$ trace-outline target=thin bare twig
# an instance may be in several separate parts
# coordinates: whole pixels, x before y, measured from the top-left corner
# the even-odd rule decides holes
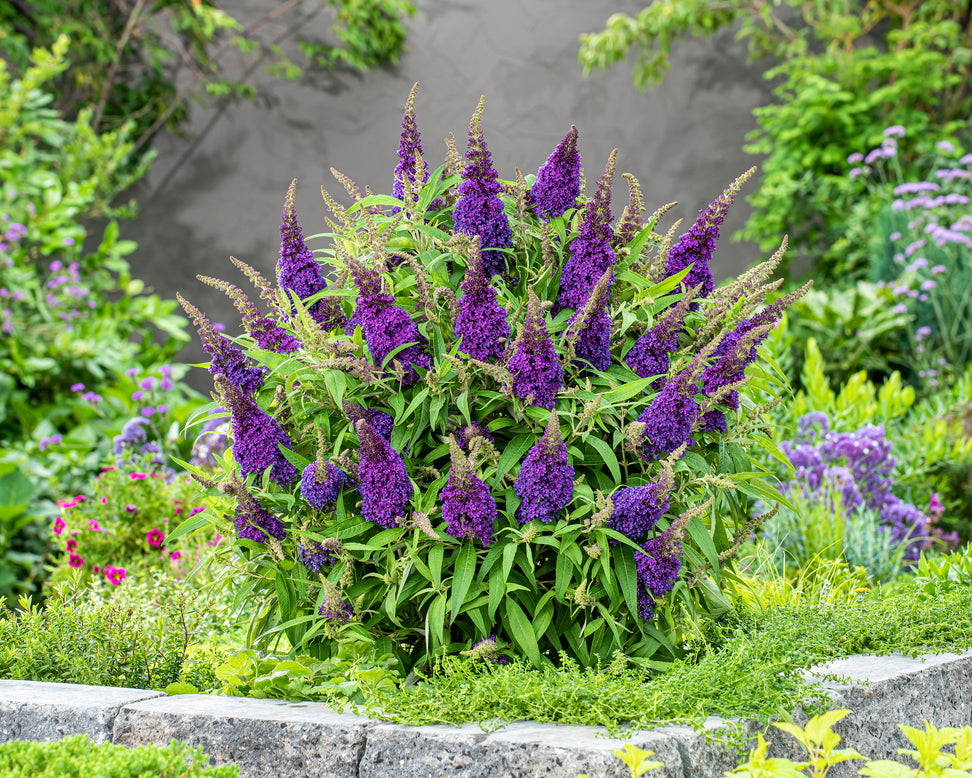
[[[136,4],[128,18],[125,27],[117,45],[115,55],[103,85],[92,123],[92,128],[96,133],[103,115],[109,91],[113,83],[121,57],[122,52],[132,34],[147,0],[137,0]]]

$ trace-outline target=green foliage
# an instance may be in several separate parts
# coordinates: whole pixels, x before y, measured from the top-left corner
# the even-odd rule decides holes
[[[279,312],[294,303],[299,314],[281,325],[291,327],[304,347],[286,356],[259,350],[246,335],[238,342],[271,372],[257,399],[262,408],[286,421],[294,445],[289,460],[301,469],[315,459],[321,434],[322,456],[352,470],[360,441],[342,406],[347,400],[394,414],[393,450],[407,452],[408,474],[418,487],[403,525],[385,529],[362,519],[355,494],[343,491],[333,513],[313,511],[294,486],[285,488],[251,475],[245,487],[266,507],[281,515],[290,530],[280,547],[239,541],[234,551],[253,580],[248,593],[258,611],[252,637],[285,634],[295,649],[325,659],[342,640],[373,640],[378,654],[394,653],[407,670],[496,635],[507,653],[528,657],[536,665],[558,660],[562,651],[587,666],[606,661],[618,650],[640,659],[672,655],[684,613],[717,613],[728,605],[721,593],[720,554],[733,546],[749,517],[749,500],[779,498],[765,471],[753,466],[749,449],[774,447],[755,422],[763,412],[745,398],[738,414],[730,412],[727,435],[697,430],[691,450],[651,462],[639,453],[637,418],[658,393],[622,362],[638,335],[681,297],[672,293],[682,275],[651,281],[645,276],[663,241],[651,222],[618,255],[612,301],[612,365],[604,371],[588,371],[574,358],[569,309],[542,316],[566,376],[553,413],[514,397],[507,365],[513,343],[501,365],[475,363],[462,353],[454,331],[455,299],[476,248],[452,233],[451,211],[423,209],[457,185],[459,176],[443,179],[441,167],[418,194],[418,204],[375,194],[335,213],[344,225],[329,247],[316,250],[344,281],[326,292],[333,301],[351,302],[356,294],[346,269],[372,266],[429,343],[433,366],[412,386],[402,383],[403,367],[390,354],[388,371],[373,368],[360,331],[326,333],[299,304],[281,293],[274,306]],[[585,214],[578,207],[544,225],[524,206],[525,185],[509,183],[517,194],[504,196],[516,246],[506,251],[511,271],[494,282],[514,332],[524,324],[530,290],[545,307],[557,299],[562,267]],[[670,508],[655,530],[684,525],[682,575],[669,596],[658,598],[658,617],[650,622],[639,615],[639,600],[635,558],[641,547],[609,526],[609,496],[616,490],[670,477],[673,484]],[[495,497],[499,515],[491,545],[454,538],[436,516],[451,467],[450,437],[472,422],[484,424],[493,438],[471,453],[474,469]],[[552,421],[564,441],[574,470],[573,501],[556,521],[521,525],[515,515],[521,499],[513,487],[527,452]],[[699,310],[688,313],[682,340],[671,361],[697,376],[721,338],[760,305],[760,294],[745,297],[739,285],[701,302]],[[300,545],[330,539],[342,541],[340,558],[323,578],[309,573],[300,560]],[[335,625],[318,609],[338,596],[353,606],[354,621]],[[761,367],[752,371],[751,383],[776,392],[776,377]],[[392,251],[409,259],[391,267],[382,260]],[[237,478],[235,462],[227,458],[225,480]],[[404,217],[386,212],[388,206],[403,208]],[[716,398],[706,398],[703,410],[716,406]],[[276,397],[287,397],[285,416]],[[755,273],[771,273],[769,262]]]
[[[662,80],[672,45],[692,35],[707,35],[738,24],[737,37],[748,40],[751,60],[767,57],[778,62],[765,76],[776,81],[776,103],[754,110],[760,128],[752,133],[747,151],[767,155],[761,187],[749,200],[755,209],[741,237],[759,241],[764,250],[773,247],[783,231],[789,233],[795,259],[813,260],[820,275],[837,280],[865,272],[867,267],[849,261],[864,258],[858,247],[842,242],[844,225],[856,197],[856,188],[846,175],[845,160],[851,152],[866,152],[881,142],[884,127],[901,123],[926,144],[919,155],[932,149],[937,131],[957,119],[964,125],[972,107],[970,71],[972,56],[963,4],[945,0],[898,4],[888,1],[827,4],[788,0],[774,4],[744,0],[662,0],[652,3],[636,15],[614,14],[602,32],[582,36],[579,58],[585,69],[609,67],[636,51],[634,80],[641,87]],[[901,165],[908,170],[915,159],[907,159]]]
[[[12,464],[0,463],[0,602],[14,598],[22,592],[34,591],[33,579],[41,562],[41,555],[21,546],[18,536],[34,519],[27,511],[35,493],[35,488],[31,480]]]
[[[96,746],[87,735],[75,735],[51,742],[22,741],[16,740],[0,743],[0,773],[9,778],[62,778],[66,776],[109,775],[113,778],[139,778],[150,775],[154,778],[237,778],[240,769],[234,765],[208,766],[208,757],[201,748],[191,748],[174,740],[167,746],[146,745],[132,748],[106,743]]]
[[[891,591],[876,590],[869,595],[823,605],[814,600],[713,622],[699,621],[695,638],[686,642],[687,655],[654,671],[628,666],[623,657],[601,668],[583,669],[566,659],[559,668],[534,669],[519,661],[502,664],[446,656],[432,676],[389,695],[380,695],[368,703],[368,714],[407,725],[475,722],[491,730],[506,721],[527,720],[606,726],[611,734],[674,721],[700,724],[710,715],[756,719],[767,723],[793,711],[798,703],[808,710],[829,703],[821,688],[806,684],[804,670],[831,659],[859,653],[887,654],[898,651],[911,656],[930,651],[961,650],[972,644],[972,588],[959,585],[935,598],[918,599],[916,585],[903,580]]]
[[[950,591],[960,586],[972,586],[972,546],[967,545],[951,554],[939,556],[922,554],[917,567],[914,572],[915,580],[919,587],[918,596],[924,599],[937,597],[943,592]]]
[[[809,760],[805,762],[794,762],[786,758],[767,758],[768,744],[761,732],[758,736],[758,746],[750,754],[749,759],[726,776],[736,775],[748,778],[824,778],[834,766],[846,761],[866,758],[854,749],[837,749],[841,739],[832,727],[849,714],[849,710],[842,709],[815,716],[803,728],[788,722],[775,722],[774,726],[792,735],[807,752]],[[915,749],[898,749],[898,753],[909,757],[917,763],[917,767],[910,767],[898,761],[886,760],[868,760],[858,772],[871,778],[916,778],[920,776],[932,778],[966,778],[972,774],[972,727],[939,729],[926,721],[924,731],[905,725],[899,725],[906,738],[914,745]],[[954,746],[954,752],[942,751],[946,746]]]
[[[341,64],[363,71],[389,64],[397,66],[400,52],[404,49],[406,34],[402,19],[413,17],[417,10],[416,6],[407,0],[326,0],[330,5],[337,9],[336,19],[330,30],[344,45],[336,47],[305,40],[297,41],[310,62],[320,66],[331,67]]]

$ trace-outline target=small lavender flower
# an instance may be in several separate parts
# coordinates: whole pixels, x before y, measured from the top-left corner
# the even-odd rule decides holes
[[[708,297],[714,288],[714,277],[710,264],[716,249],[720,228],[736,195],[744,182],[751,176],[755,169],[752,169],[738,178],[717,198],[699,212],[699,217],[688,232],[682,235],[676,244],[672,246],[668,257],[666,271],[668,277],[680,272],[691,265],[692,269],[687,274],[677,291],[701,285],[698,297],[703,298]],[[697,304],[693,304],[693,309],[697,308]]]
[[[237,461],[244,476],[252,473],[259,476],[268,468],[272,468],[270,478],[278,484],[289,484],[298,477],[297,468],[286,459],[278,447],[282,444],[286,449],[292,449],[291,439],[274,418],[261,409],[252,399],[245,395],[231,381],[217,374],[215,378],[217,389],[223,394],[224,404],[231,414],[233,437],[233,456]]]
[[[325,290],[327,283],[319,265],[306,245],[297,216],[295,206],[296,178],[289,187],[285,201],[280,229],[281,245],[277,268],[279,284],[285,290],[293,291],[302,301]],[[323,298],[310,305],[309,312],[314,319],[327,330],[343,324],[345,318],[337,301],[332,298]]]
[[[113,454],[121,454],[127,449],[134,449],[146,441],[147,437],[144,427],[149,425],[148,419],[141,417],[134,417],[125,423],[119,435],[113,438]]]
[[[618,489],[612,496],[612,512],[610,522],[611,528],[636,541],[641,540],[647,532],[651,530],[669,508],[669,495],[673,484],[672,470],[664,471],[657,480],[645,485]]]
[[[510,334],[510,329],[505,310],[497,301],[497,292],[490,284],[484,272],[482,255],[479,247],[480,239],[476,237],[473,242],[464,279],[460,285],[463,295],[459,301],[459,313],[456,320],[455,333],[461,340],[461,349],[474,358],[486,362],[498,359],[503,353]]]
[[[177,293],[178,300],[197,328],[204,351],[211,356],[209,371],[212,375],[222,374],[245,395],[251,395],[262,386],[267,370],[244,355],[241,350],[224,337],[216,332],[212,323],[196,308]]]
[[[574,469],[570,463],[566,446],[562,440],[557,414],[552,412],[544,435],[530,450],[522,463],[514,488],[521,502],[516,511],[516,517],[520,525],[535,520],[545,523],[556,521],[570,501],[573,491]]]
[[[615,170],[617,150],[613,150],[603,173],[599,179],[594,196],[584,207],[584,219],[577,236],[569,247],[569,257],[562,270],[557,304],[559,309],[570,308],[579,311],[599,280],[615,261],[615,255],[611,245],[614,236],[610,224],[611,187]]]
[[[244,492],[237,497],[237,508],[234,518],[234,523],[238,538],[242,540],[250,540],[263,545],[269,537],[281,540],[286,536],[286,530],[282,522],[247,493]]]
[[[516,350],[507,367],[513,377],[512,394],[534,405],[550,409],[554,406],[556,394],[563,387],[563,372],[547,330],[540,301],[530,288],[527,315],[522,335],[517,344]]]
[[[354,424],[363,419],[382,437],[389,442],[394,428],[394,418],[386,412],[378,409],[369,408],[353,402],[345,400],[342,405],[344,411]]]
[[[674,378],[668,381],[646,409],[638,416],[637,421],[643,424],[644,446],[641,453],[644,458],[651,460],[660,458],[678,449],[681,445],[694,443],[691,434],[699,413],[699,407],[695,397],[698,387],[690,383],[692,364]]]
[[[494,524],[497,517],[497,510],[495,500],[490,493],[488,486],[480,479],[454,438],[450,438],[450,452],[452,464],[446,485],[439,494],[439,498],[442,503],[442,515],[448,524],[446,533],[456,538],[478,538],[486,547],[492,542]]]
[[[477,235],[482,239],[484,271],[489,276],[502,272],[505,267],[505,261],[501,252],[489,250],[507,247],[512,244],[512,233],[503,203],[499,196],[501,187],[488,150],[482,128],[482,113],[485,104],[482,97],[470,123],[468,134],[468,149],[465,155],[468,163],[462,173],[463,182],[459,187],[459,197],[453,209],[454,231],[472,236]]]
[[[580,181],[581,157],[577,150],[578,130],[573,124],[568,133],[540,168],[530,192],[530,201],[539,217],[546,221],[559,217],[574,205],[580,194]]]
[[[359,490],[363,501],[361,514],[366,520],[386,528],[401,526],[406,515],[414,489],[406,470],[404,460],[368,422],[362,419],[355,424],[360,443],[360,461],[358,471]]]
[[[424,154],[420,135],[415,118],[415,99],[419,84],[415,83],[406,102],[405,111],[402,121],[402,130],[398,152],[399,161],[395,169],[392,196],[403,201],[406,196],[404,181],[406,177],[414,191],[413,198],[417,203],[419,197],[419,190],[429,180],[428,163],[423,159],[423,177],[421,182],[416,182],[415,176],[416,170],[416,151],[420,157]],[[437,200],[429,205],[434,210],[441,207],[441,201]],[[392,213],[397,213],[399,209],[395,208]]]
[[[333,504],[337,499],[339,494],[346,484],[348,479],[346,474],[331,462],[325,462],[323,468],[317,460],[307,465],[302,472],[300,487],[301,494],[307,503],[317,510],[321,510]]]

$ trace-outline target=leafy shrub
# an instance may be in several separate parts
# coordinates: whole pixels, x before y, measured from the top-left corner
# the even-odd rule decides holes
[[[640,87],[663,80],[672,44],[692,35],[707,35],[738,24],[737,37],[748,40],[751,60],[767,57],[777,62],[764,76],[775,81],[775,103],[754,109],[759,128],[752,133],[747,151],[768,155],[760,188],[749,199],[755,209],[741,236],[759,241],[764,250],[774,246],[780,233],[788,232],[795,248],[794,258],[814,261],[816,276],[837,280],[867,275],[867,253],[844,239],[846,222],[857,197],[857,189],[846,176],[845,161],[849,154],[878,145],[887,125],[907,125],[915,138],[925,138],[916,158],[900,159],[903,172],[910,177],[913,162],[920,171],[922,155],[933,151],[936,131],[968,130],[972,93],[969,88],[972,51],[966,32],[967,14],[962,4],[944,0],[899,5],[888,2],[836,4],[809,4],[794,0],[773,4],[754,4],[746,0],[712,3],[707,0],[662,0],[648,5],[635,16],[613,14],[602,32],[582,36],[579,58],[586,69],[608,67],[636,51],[634,80]]]
[[[235,778],[240,773],[236,765],[208,766],[208,757],[201,748],[190,748],[185,744],[174,741],[167,746],[147,745],[132,748],[106,743],[96,746],[87,735],[75,735],[51,742],[21,741],[16,740],[0,743],[0,771],[11,778],[34,776],[38,778],[60,778],[68,773],[74,775],[110,775],[114,778],[134,778],[149,775],[159,778]]]
[[[779,497],[746,451],[756,445],[773,450],[747,392],[747,377],[774,393],[772,373],[754,362],[758,345],[797,292],[761,309],[782,250],[732,285],[716,289],[709,264],[720,224],[746,173],[711,204],[684,236],[655,234],[656,214],[645,224],[636,180],[624,216],[612,227],[609,197],[615,157],[613,153],[592,197],[578,204],[580,165],[575,127],[531,180],[503,183],[494,172],[482,129],[482,101],[471,121],[465,167],[452,147],[448,169],[426,173],[414,115],[414,91],[407,104],[395,184],[402,197],[364,196],[340,173],[356,203],[345,211],[324,191],[337,219],[331,248],[319,249],[338,279],[331,287],[305,243],[289,190],[283,216],[278,288],[238,261],[272,306],[267,316],[235,285],[203,278],[235,299],[248,332],[234,341],[216,333],[204,315],[184,301],[199,328],[222,406],[231,411],[233,445],[219,489],[236,498],[234,551],[252,577],[247,592],[262,603],[254,634],[284,632],[295,649],[325,659],[345,640],[371,640],[378,655],[393,653],[405,669],[494,637],[500,651],[524,655],[537,665],[566,653],[586,665],[608,661],[618,649],[643,660],[673,652],[682,612],[717,612],[727,605],[719,590],[721,560],[750,532],[749,499]]]

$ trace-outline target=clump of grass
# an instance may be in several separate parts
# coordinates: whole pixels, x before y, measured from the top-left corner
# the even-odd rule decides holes
[[[878,590],[868,599],[857,602],[786,606],[758,614],[740,612],[721,622],[710,623],[687,648],[686,655],[663,670],[635,668],[621,658],[606,668],[582,669],[564,657],[558,667],[534,669],[520,663],[498,664],[452,658],[444,659],[432,674],[418,683],[374,696],[367,705],[368,714],[406,725],[477,723],[487,729],[517,720],[605,726],[613,736],[628,730],[676,722],[700,725],[708,715],[752,719],[766,723],[792,711],[798,704],[813,712],[826,703],[821,690],[805,682],[802,670],[830,659],[858,653],[886,654],[897,651],[908,655],[966,648],[972,645],[972,587],[959,587],[936,598],[921,598],[916,584],[903,584],[887,595]]]

